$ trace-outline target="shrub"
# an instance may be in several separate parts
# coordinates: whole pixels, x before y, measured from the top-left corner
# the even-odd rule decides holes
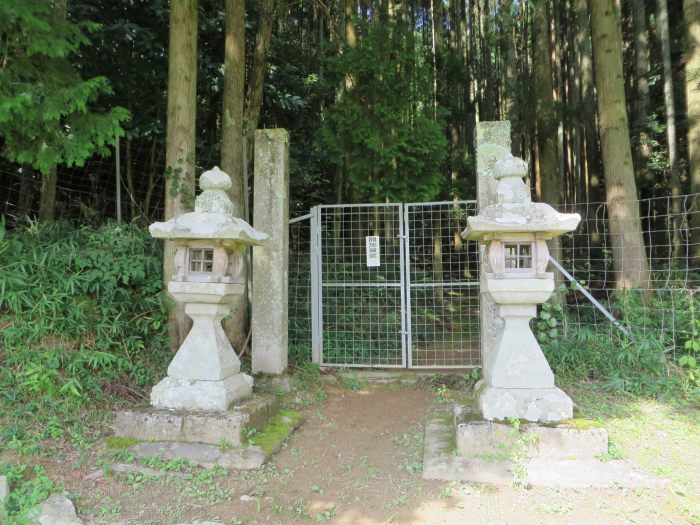
[[[0,389],[5,405],[39,400],[51,402],[77,402],[100,398],[109,393],[145,388],[153,382],[154,370],[169,357],[165,297],[162,291],[162,255],[160,245],[143,230],[131,225],[112,223],[96,228],[75,226],[67,222],[41,224],[30,223],[26,227],[8,232],[0,226],[0,359]]]

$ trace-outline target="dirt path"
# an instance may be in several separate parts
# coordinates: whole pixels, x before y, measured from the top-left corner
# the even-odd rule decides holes
[[[611,489],[580,490],[526,489],[511,487],[497,488],[459,483],[424,482],[419,478],[424,423],[433,408],[435,396],[421,389],[402,389],[372,388],[358,392],[339,390],[330,392],[324,409],[307,414],[307,421],[276,459],[276,471],[282,475],[252,489],[261,500],[260,507],[247,509],[234,500],[221,505],[214,512],[228,519],[233,515],[245,523],[295,523],[326,521],[341,525],[378,525],[388,523],[422,525],[445,524],[503,524],[688,523],[688,518],[674,507],[669,489],[645,490]]]
[[[659,489],[557,490],[483,486],[463,483],[425,482],[420,478],[424,424],[438,403],[437,395],[422,388],[384,386],[355,391],[337,386],[326,387],[327,396],[324,403],[315,403],[304,410],[306,421],[271,461],[258,471],[232,472],[200,469],[156,459],[144,465],[161,473],[157,476],[109,472],[108,463],[130,460],[124,457],[107,459],[90,449],[80,454],[70,452],[40,459],[52,479],[62,484],[75,502],[85,524],[170,525],[209,519],[232,525],[312,523],[324,522],[342,525],[379,525],[393,523],[404,525],[523,524],[665,524],[698,523],[680,503],[673,485]],[[700,474],[691,474],[691,482]]]

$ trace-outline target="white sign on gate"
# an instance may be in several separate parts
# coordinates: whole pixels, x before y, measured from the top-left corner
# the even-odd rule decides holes
[[[380,267],[380,253],[379,236],[366,236],[366,263],[367,267]]]

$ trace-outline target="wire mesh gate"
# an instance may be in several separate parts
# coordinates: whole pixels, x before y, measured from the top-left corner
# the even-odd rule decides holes
[[[479,328],[478,245],[461,240],[460,233],[466,226],[466,216],[476,213],[476,201],[451,201],[447,202],[400,204],[325,205],[315,207],[310,215],[311,227],[311,312],[313,360],[324,366],[363,367],[460,368],[480,365]]]

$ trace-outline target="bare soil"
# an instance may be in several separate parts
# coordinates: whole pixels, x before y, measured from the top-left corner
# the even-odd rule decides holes
[[[338,384],[325,387],[327,398],[304,409],[306,421],[272,460],[260,470],[247,472],[226,472],[152,462],[145,473],[110,473],[108,463],[133,461],[127,455],[108,457],[91,449],[80,451],[67,447],[52,457],[39,458],[49,475],[65,487],[86,523],[163,524],[169,525],[208,519],[230,524],[276,524],[324,522],[347,525],[414,524],[626,524],[699,523],[696,512],[700,485],[699,448],[695,437],[698,424],[684,422],[684,428],[635,438],[629,437],[624,422],[620,427],[621,442],[633,450],[645,436],[654,440],[652,449],[660,454],[644,467],[669,478],[668,486],[656,489],[604,489],[569,490],[488,486],[463,483],[427,482],[420,479],[424,422],[436,408],[441,408],[439,397],[423,388],[387,385],[351,390]],[[689,458],[682,473],[677,472],[676,458]],[[168,476],[169,469],[188,474]],[[153,476],[153,467],[161,474]],[[646,425],[641,418],[637,426]]]

